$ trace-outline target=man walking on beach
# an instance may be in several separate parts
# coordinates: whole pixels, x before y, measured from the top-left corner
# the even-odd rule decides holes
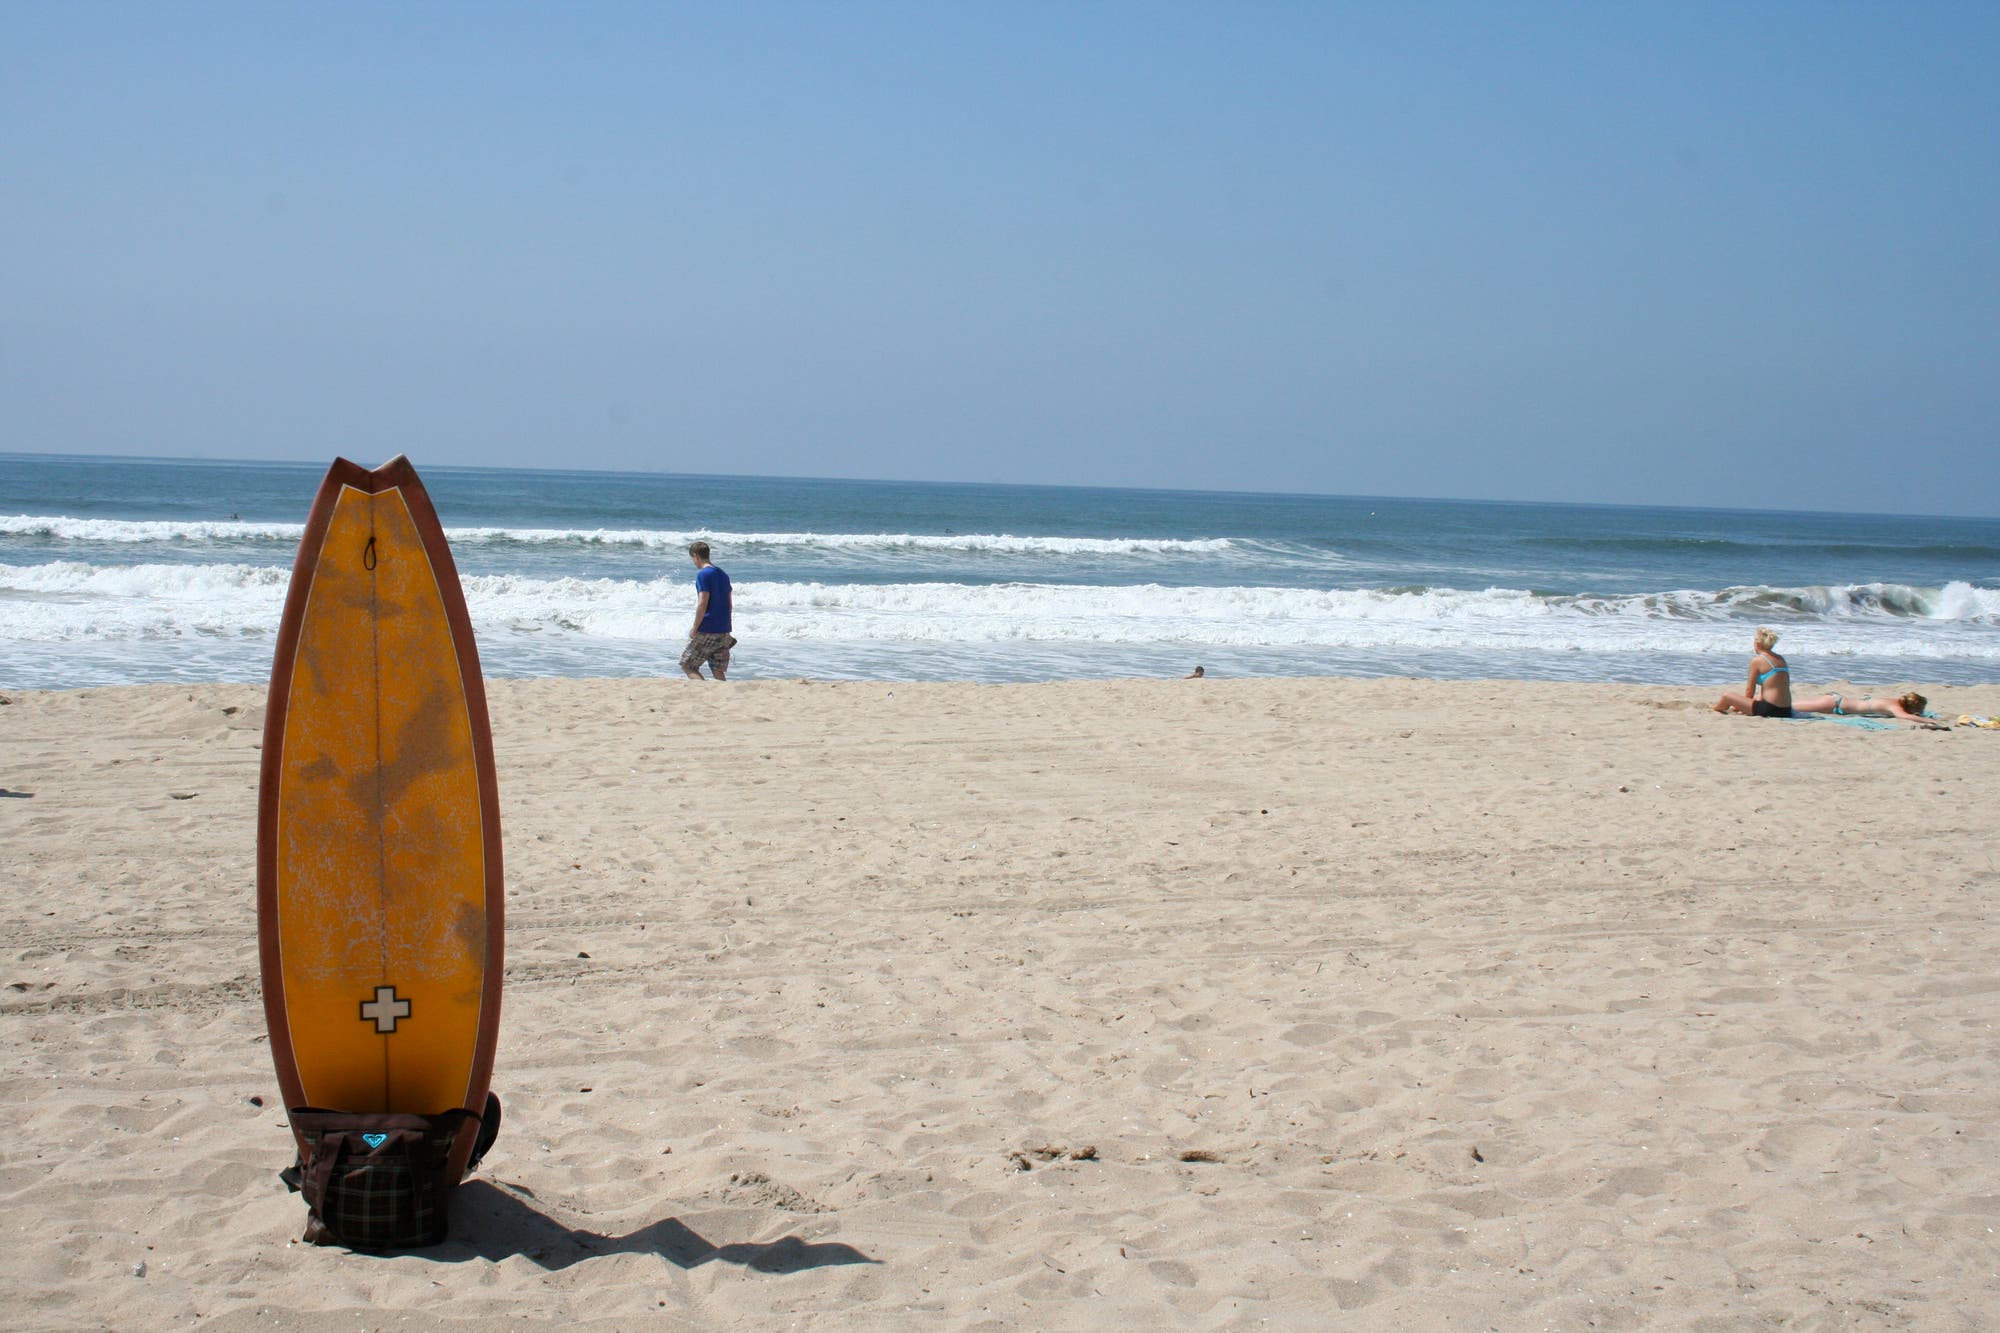
[[[696,541],[688,549],[696,568],[697,606],[688,644],[680,659],[680,665],[689,679],[702,680],[701,666],[706,661],[716,682],[725,680],[730,658],[730,649],[737,643],[731,632],[731,582],[725,571],[710,563],[710,548],[706,542]]]

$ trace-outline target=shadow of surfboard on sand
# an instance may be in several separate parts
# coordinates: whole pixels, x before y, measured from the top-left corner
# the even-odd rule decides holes
[[[420,1253],[441,1262],[461,1262],[472,1259],[495,1261],[519,1255],[552,1273],[601,1256],[636,1253],[657,1255],[685,1270],[713,1262],[733,1263],[761,1273],[788,1274],[817,1268],[880,1262],[843,1243],[809,1243],[794,1235],[760,1243],[740,1242],[715,1245],[676,1218],[665,1218],[620,1237],[567,1227],[538,1210],[519,1187],[502,1187],[483,1180],[469,1180],[458,1187],[453,1198],[451,1236],[446,1243]]]

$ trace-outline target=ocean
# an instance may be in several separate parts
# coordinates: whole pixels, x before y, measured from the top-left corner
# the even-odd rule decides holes
[[[2000,520],[1759,511],[427,466],[415,459],[453,545],[488,676],[675,676],[694,597],[686,543],[705,538],[736,587],[734,678],[1023,681],[1128,677],[1345,675],[1741,685],[1754,626],[1774,626],[1800,680],[1878,685],[2000,683]],[[265,680],[297,539],[325,465],[0,454],[0,688],[60,689],[128,683]]]

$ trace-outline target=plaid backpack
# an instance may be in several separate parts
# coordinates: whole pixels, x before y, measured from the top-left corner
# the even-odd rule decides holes
[[[487,1117],[458,1108],[435,1115],[337,1112],[308,1107],[292,1110],[291,1121],[306,1146],[302,1160],[280,1177],[303,1196],[310,1210],[303,1239],[309,1243],[372,1250],[429,1246],[445,1240],[448,1230],[448,1200],[455,1181],[446,1179],[450,1150],[466,1119],[481,1120],[481,1150],[497,1127],[496,1102],[489,1099]]]

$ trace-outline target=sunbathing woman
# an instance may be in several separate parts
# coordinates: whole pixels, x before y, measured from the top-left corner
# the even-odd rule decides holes
[[[1760,627],[1754,637],[1755,652],[1751,660],[1745,689],[1742,694],[1725,693],[1712,708],[1716,712],[1749,714],[1754,716],[1790,718],[1794,711],[1790,690],[1788,663],[1773,650],[1778,637],[1772,629]]]
[[[1848,699],[1836,693],[1793,702],[1792,711],[1797,714],[1829,714],[1841,716],[1884,717],[1935,729],[1948,729],[1951,723],[1923,715],[1927,702],[1926,697],[1914,691],[1892,699],[1881,699],[1870,696]]]

